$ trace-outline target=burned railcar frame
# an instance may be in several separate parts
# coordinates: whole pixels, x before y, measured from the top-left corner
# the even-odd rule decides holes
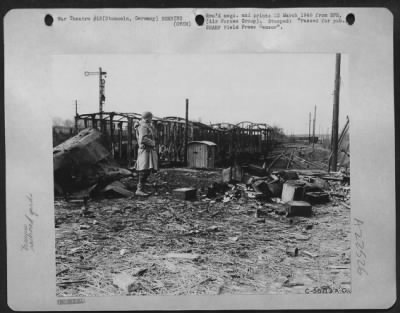
[[[276,141],[274,137],[274,132],[272,127],[265,123],[254,123],[246,121],[237,124],[221,123],[209,125],[179,117],[170,116],[162,118],[153,117],[153,125],[156,131],[157,149],[161,162],[168,162],[172,164],[180,164],[184,163],[187,146],[187,142],[204,140],[213,142],[217,145],[216,152],[216,162],[220,165],[250,157],[261,159],[265,158],[271,150]],[[83,128],[94,128],[100,130],[105,137],[109,148],[114,158],[120,163],[132,167],[137,157],[137,142],[134,127],[135,123],[140,120],[141,115],[136,113],[104,112],[95,112],[97,113],[79,114],[75,115],[75,134]],[[186,134],[186,123],[188,130]]]

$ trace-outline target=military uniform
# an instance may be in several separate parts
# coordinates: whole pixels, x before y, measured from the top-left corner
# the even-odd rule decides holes
[[[151,124],[151,120],[142,119],[140,122],[135,125],[137,139],[138,141],[138,155],[135,168],[138,171],[139,177],[137,189],[137,195],[146,195],[143,190],[146,181],[150,173],[158,170],[158,158],[157,153],[155,149],[155,131]]]

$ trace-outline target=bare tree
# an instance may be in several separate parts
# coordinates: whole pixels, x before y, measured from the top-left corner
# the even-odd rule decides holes
[[[69,127],[74,127],[74,121],[70,119],[66,119],[65,121],[64,119],[64,125],[62,126]]]
[[[62,126],[63,124],[63,119],[59,117],[53,117],[52,122],[53,126]]]
[[[279,127],[278,125],[274,124],[272,127],[273,131],[275,136],[282,138],[286,137],[286,135],[284,133],[283,128]]]

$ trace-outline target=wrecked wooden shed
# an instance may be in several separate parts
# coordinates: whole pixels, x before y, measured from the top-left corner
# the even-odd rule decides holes
[[[187,157],[188,163],[188,167],[193,168],[214,168],[215,166],[216,149],[217,145],[213,142],[209,141],[193,141],[188,144]]]

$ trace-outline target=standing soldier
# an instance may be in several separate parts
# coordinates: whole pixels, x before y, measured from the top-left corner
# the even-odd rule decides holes
[[[144,192],[144,188],[146,181],[149,176],[151,172],[154,172],[158,170],[158,159],[157,154],[155,148],[155,131],[151,124],[153,116],[151,112],[144,112],[142,115],[142,119],[135,126],[136,133],[138,144],[138,154],[136,164],[136,169],[138,172],[138,181],[136,195],[141,196],[148,196],[149,194]]]

